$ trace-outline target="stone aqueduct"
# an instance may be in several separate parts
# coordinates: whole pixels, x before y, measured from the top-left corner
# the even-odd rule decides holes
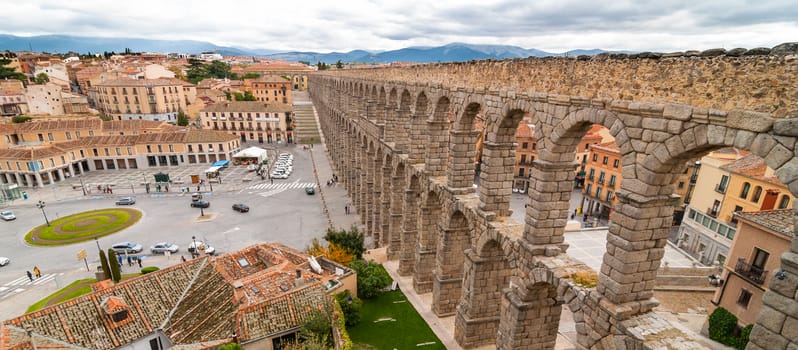
[[[795,52],[773,56],[768,49],[755,55],[718,51],[672,55],[653,54],[435,64],[398,68],[353,70],[311,75],[309,88],[319,115],[333,166],[348,191],[369,235],[399,263],[399,274],[412,276],[417,293],[433,292],[432,311],[439,316],[455,315],[455,340],[465,348],[494,344],[500,349],[553,349],[563,304],[574,313],[579,349],[636,349],[679,346],[683,348],[701,347],[654,314],[653,286],[672,220],[672,182],[687,163],[715,149],[730,146],[749,150],[763,158],[794,194],[798,196],[798,89],[798,62]],[[594,123],[607,127],[621,149],[624,179],[619,188],[597,287],[585,288],[570,277],[589,268],[568,256],[563,234],[569,212],[576,144]],[[788,278],[773,281],[752,334],[749,349],[798,349],[798,330],[787,326],[798,320],[798,239],[794,239],[790,250],[780,258]],[[539,157],[534,163],[524,223],[513,222],[509,205],[515,158],[514,134],[521,119],[531,117],[538,139]],[[475,119],[479,115],[486,129],[478,187],[474,189]]]

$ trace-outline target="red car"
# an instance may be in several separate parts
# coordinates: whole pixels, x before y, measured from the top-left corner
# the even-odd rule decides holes
[[[241,203],[237,203],[232,206],[232,209],[239,212],[244,213],[249,211],[249,207],[246,205]]]

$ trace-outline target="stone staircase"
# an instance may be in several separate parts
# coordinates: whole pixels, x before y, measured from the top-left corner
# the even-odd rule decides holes
[[[318,125],[314,112],[313,105],[307,92],[294,91],[294,97],[293,107],[294,115],[294,138],[296,143],[320,143],[320,137]]]

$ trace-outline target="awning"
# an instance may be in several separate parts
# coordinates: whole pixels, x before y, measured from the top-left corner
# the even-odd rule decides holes
[[[224,167],[229,165],[229,160],[221,160],[212,164],[213,167]]]
[[[219,166],[213,166],[209,168],[204,172],[207,173],[212,173],[217,172],[223,167]]]

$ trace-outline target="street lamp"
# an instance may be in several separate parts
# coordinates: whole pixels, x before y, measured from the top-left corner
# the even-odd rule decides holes
[[[197,250],[198,248],[196,244],[196,238],[197,237],[193,236],[192,237],[193,245],[192,243],[193,250],[191,251],[192,257],[193,259],[198,252]]]
[[[204,209],[201,205],[200,207],[201,211],[201,216],[204,217]]]
[[[47,225],[50,226],[49,220],[48,219],[44,210],[45,206],[45,202],[40,200],[39,200],[37,204],[36,203],[37,208],[41,209],[43,215]]]
[[[82,179],[82,174],[79,174],[78,176],[81,186],[82,191],[84,196],[86,196],[86,189]]]

